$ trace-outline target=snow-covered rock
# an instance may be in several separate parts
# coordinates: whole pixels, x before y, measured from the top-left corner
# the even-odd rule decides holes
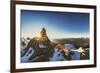
[[[54,52],[52,58],[50,58],[50,61],[61,61],[65,60],[65,59],[62,53],[56,48],[54,48]]]
[[[64,45],[66,50],[67,49],[68,49],[74,53],[72,56],[72,60],[80,60],[80,52],[78,52],[78,51],[73,44],[66,44]]]
[[[21,50],[24,50],[27,46],[30,40],[24,39],[26,38],[21,38]]]
[[[71,58],[71,60],[80,60],[80,52],[78,52],[78,51],[73,44],[64,44],[64,48],[63,52],[64,52],[66,53],[62,53],[61,51],[58,50],[60,49],[54,48],[54,52],[52,58],[49,59],[52,61],[56,61],[67,60],[67,57],[70,56]],[[73,54],[70,53],[73,52]],[[66,55],[66,59],[65,57]]]
[[[65,49],[70,49],[71,50],[76,49],[74,45],[72,44],[64,44]]]
[[[72,60],[80,60],[80,53],[77,51],[73,51],[74,53],[72,56]]]
[[[29,62],[29,58],[33,55],[34,51],[32,48],[28,48],[30,49],[27,51],[23,57],[21,57],[21,63],[24,63]]]

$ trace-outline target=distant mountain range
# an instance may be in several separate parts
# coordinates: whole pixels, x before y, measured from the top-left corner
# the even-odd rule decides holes
[[[69,43],[75,45],[76,48],[77,46],[77,48],[81,46],[81,47],[88,48],[89,48],[89,38],[86,38],[82,37],[80,38],[66,38],[58,39],[54,39],[53,42],[58,43],[63,43],[61,44]]]

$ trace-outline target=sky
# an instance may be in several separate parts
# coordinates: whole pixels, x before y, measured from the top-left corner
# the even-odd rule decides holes
[[[28,10],[21,10],[21,36],[24,37],[30,37],[30,38],[38,36],[43,27],[46,29],[48,37],[51,39],[58,38],[63,38],[78,37],[88,37],[89,35],[89,13],[84,13],[68,12],[62,12],[48,11],[44,11]]]

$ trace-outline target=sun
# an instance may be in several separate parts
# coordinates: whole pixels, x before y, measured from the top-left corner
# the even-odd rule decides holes
[[[41,39],[41,35],[39,34],[38,33],[36,40],[40,40]]]
[[[41,35],[39,34],[36,36],[39,38],[41,38]]]

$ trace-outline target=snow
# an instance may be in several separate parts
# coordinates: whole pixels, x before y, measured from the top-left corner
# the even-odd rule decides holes
[[[54,50],[53,57],[49,59],[51,60],[49,61],[60,61],[65,60],[65,59],[62,53],[60,51],[59,52],[57,48],[54,48]]]
[[[71,55],[71,60],[80,60],[80,52],[81,54],[80,49],[76,49],[74,45],[72,44],[64,44],[64,52],[67,53],[67,54],[65,54],[66,55],[69,53],[69,51],[73,52],[75,54]],[[51,61],[61,61],[68,60],[64,57],[64,54],[65,53],[63,53],[59,50],[57,49],[59,48],[54,48],[54,51],[51,58],[50,56],[49,59]],[[21,57],[21,62],[24,63],[30,62],[29,58],[34,54],[34,52],[33,48],[29,48],[29,49],[23,57]],[[39,46],[39,48],[46,48],[46,46],[40,43]],[[88,48],[85,50],[88,51],[90,49]],[[81,51],[83,49],[82,47]],[[22,46],[25,47],[27,46]],[[27,44],[26,43],[26,45],[27,45]],[[22,50],[23,52],[23,49]]]
[[[78,52],[78,51],[74,46],[73,44],[66,44],[64,45],[65,49],[65,50],[63,51],[68,52],[68,50],[72,51],[74,53],[71,58],[73,58],[70,60],[80,60],[80,52]],[[54,52],[52,58],[50,58],[51,61],[55,61],[68,60],[66,59],[65,59],[63,54],[59,51],[58,50],[57,48],[54,48]]]
[[[67,49],[68,49],[74,53],[72,56],[72,60],[80,60],[80,51],[79,53],[73,44],[66,44],[64,45],[66,50]]]
[[[42,44],[39,44],[39,48],[46,48],[46,46]]]
[[[75,46],[72,44],[64,44],[64,47],[67,49],[75,49]]]
[[[26,54],[22,57],[21,58],[21,63],[24,63],[29,62],[29,58],[33,55],[34,51],[32,48],[29,48],[29,49]]]
[[[72,60],[80,60],[80,53],[78,51],[74,51],[74,55],[72,56]]]

